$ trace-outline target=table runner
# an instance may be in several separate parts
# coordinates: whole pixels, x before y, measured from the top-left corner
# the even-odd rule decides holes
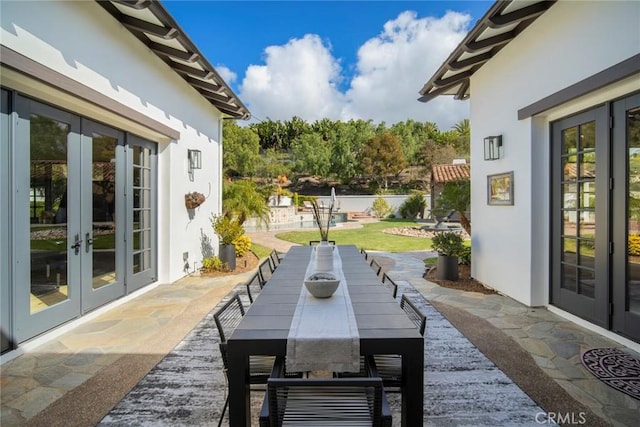
[[[300,372],[320,370],[339,372],[358,372],[360,367],[360,342],[358,329],[341,262],[338,248],[336,245],[333,252],[334,260],[333,274],[340,278],[340,284],[332,297],[320,299],[312,296],[303,285],[287,340],[287,350],[286,367],[289,372]],[[315,248],[311,253],[311,258],[305,274],[305,278],[314,273],[315,269]]]

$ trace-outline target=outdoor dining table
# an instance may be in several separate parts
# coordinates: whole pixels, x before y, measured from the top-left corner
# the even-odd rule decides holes
[[[402,426],[418,426],[423,424],[424,339],[397,303],[388,289],[382,286],[378,277],[354,245],[342,245],[338,248],[348,292],[357,324],[361,355],[398,354],[402,356]],[[301,292],[307,292],[303,283],[312,251],[312,246],[297,246],[291,248],[231,336],[228,340],[229,419],[231,427],[251,425],[249,373],[249,356],[254,355],[286,356],[288,336]]]

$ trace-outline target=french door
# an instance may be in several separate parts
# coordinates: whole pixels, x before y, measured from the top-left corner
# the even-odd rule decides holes
[[[613,309],[612,326],[613,330],[640,342],[640,94],[613,103],[614,124],[613,129],[613,162],[615,166],[613,170],[613,202],[612,207],[614,248],[613,249],[612,304]]]
[[[0,134],[0,311],[1,352],[9,351],[20,343],[157,280],[157,144],[114,128],[3,89]]]
[[[640,342],[640,94],[636,94],[571,117],[552,123],[552,255],[551,302],[558,307],[598,325]]]
[[[608,120],[606,107],[602,107],[555,122],[552,126],[552,186],[552,277],[551,302],[558,307],[603,327],[608,327],[609,291],[609,253],[608,210],[609,188]]]

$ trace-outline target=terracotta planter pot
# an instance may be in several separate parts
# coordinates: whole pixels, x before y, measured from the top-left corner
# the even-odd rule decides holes
[[[457,281],[459,277],[458,261],[458,257],[454,256],[438,255],[437,269],[436,271],[438,279],[442,280],[446,280]]]

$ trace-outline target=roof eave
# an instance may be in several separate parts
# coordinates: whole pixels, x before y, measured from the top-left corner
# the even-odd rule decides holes
[[[217,72],[160,2],[156,0],[95,0],[102,7],[117,20],[202,96],[228,118],[248,120],[251,116],[250,112],[238,97]],[[133,12],[148,10],[161,25],[124,13],[115,4]],[[161,43],[165,40],[172,41],[178,44],[181,50]],[[161,41],[155,41],[147,35],[155,37]]]
[[[543,0],[503,14],[513,2],[513,0],[498,0],[487,11],[433,75],[421,88],[418,100],[422,102],[427,102],[440,95],[448,94],[459,100],[468,99],[470,94],[470,79],[473,74],[492,58],[505,46],[554,4],[557,0]],[[487,37],[481,38],[486,33],[497,33]]]

